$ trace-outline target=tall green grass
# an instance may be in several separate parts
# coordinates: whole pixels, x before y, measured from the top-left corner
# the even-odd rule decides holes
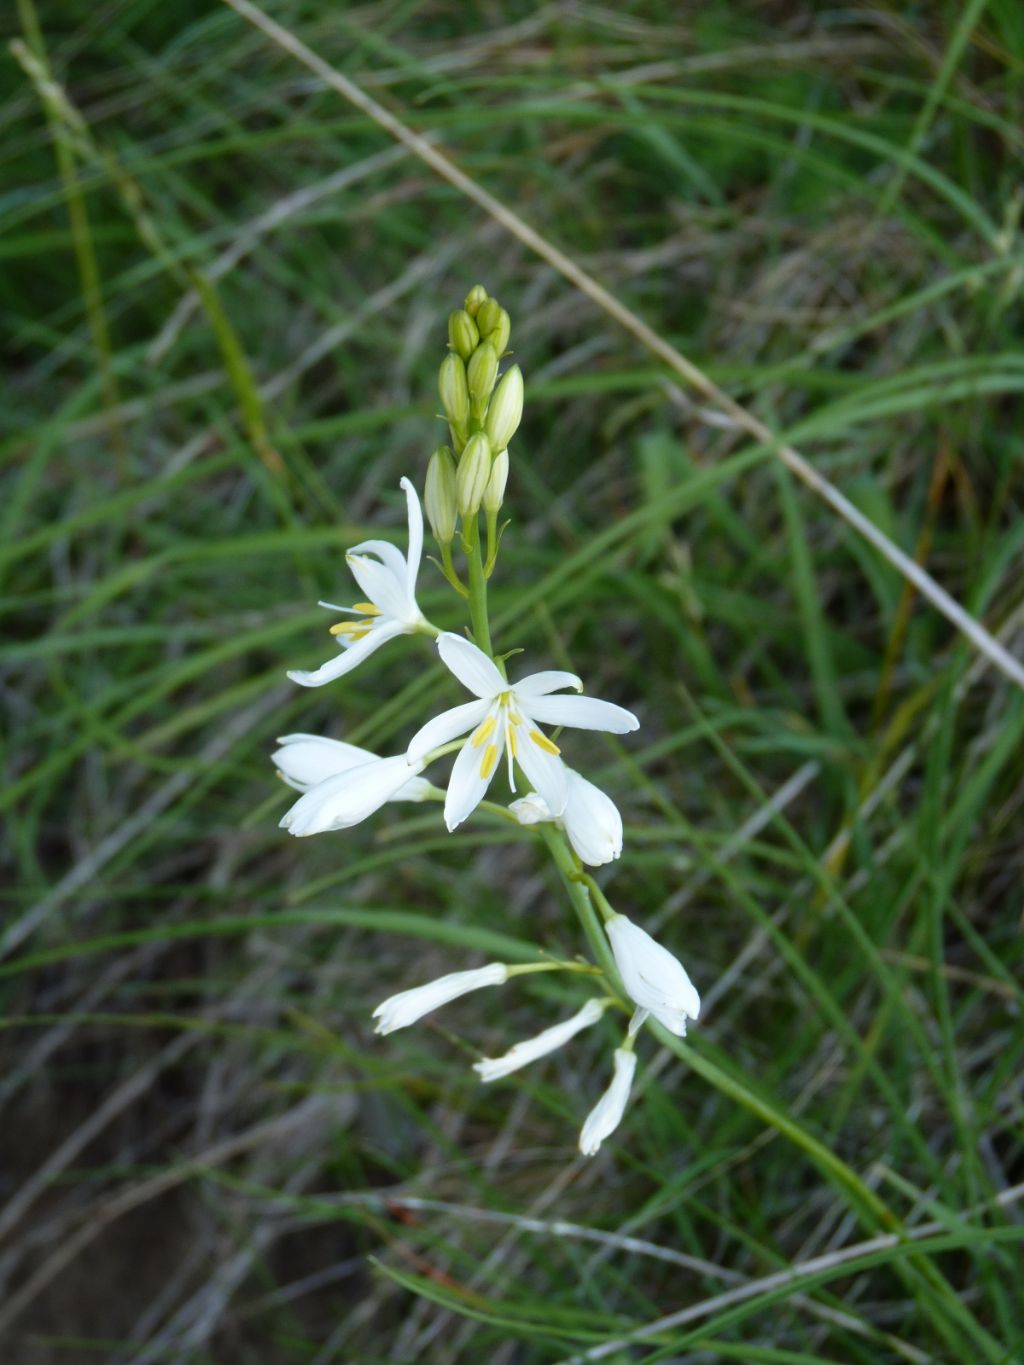
[[[228,8],[209,3],[20,4],[4,21],[0,274],[8,384],[0,419],[5,851],[0,1094],[0,1343],[17,1365],[92,1361],[291,1365],[355,1361],[1015,1362],[1021,1358],[1021,701],[1019,693],[826,507],[546,265]],[[332,5],[291,0],[267,11],[510,206],[805,456],[1020,658],[1024,652],[1020,323],[1024,25],[1016,0],[846,10],[799,4]],[[385,749],[405,742],[429,705],[455,697],[427,645],[407,640],[323,692],[292,688],[283,670],[321,660],[325,619],[313,603],[345,593],[344,547],[380,528],[401,537],[400,475],[421,476],[439,432],[433,381],[448,308],[478,278],[511,309],[528,398],[507,501],[513,519],[490,595],[503,649],[521,645],[639,712],[643,729],[627,745],[593,737],[585,756],[626,814],[628,861],[609,875],[617,903],[683,956],[708,1005],[699,1028],[674,1052],[647,1044],[627,1122],[592,1162],[575,1156],[577,1125],[604,1084],[610,1033],[483,1090],[468,1063],[527,1034],[563,997],[553,979],[461,1004],[386,1042],[372,1036],[370,1009],[392,990],[492,955],[581,948],[554,879],[517,834],[478,821],[442,838],[434,812],[396,808],[353,832],[294,843],[276,827],[287,800],[267,761],[275,735],[309,728]],[[422,601],[434,620],[455,624],[443,580],[425,575]]]

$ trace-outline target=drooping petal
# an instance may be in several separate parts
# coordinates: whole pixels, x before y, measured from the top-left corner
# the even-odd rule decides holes
[[[478,697],[490,699],[505,691],[510,690],[510,686],[489,657],[475,645],[461,636],[448,632],[442,632],[437,639],[437,647],[442,660],[464,687]]]
[[[429,797],[434,788],[432,783],[426,779],[418,776],[412,778],[389,799],[395,802],[403,801],[414,802],[421,802]]]
[[[431,982],[399,993],[383,1001],[373,1012],[373,1017],[378,1020],[376,1030],[377,1034],[387,1034],[415,1023],[425,1014],[467,993],[485,987],[504,983],[509,975],[506,964],[492,963],[483,967],[448,974]]]
[[[525,697],[538,697],[563,689],[572,689],[580,693],[584,686],[578,676],[568,672],[555,670],[547,670],[532,674],[514,683],[515,692]]]
[[[621,816],[613,802],[602,790],[573,770],[567,768],[568,798],[561,819],[571,845],[583,863],[592,866],[600,866],[619,857],[622,849],[623,831]]]
[[[592,998],[572,1017],[546,1029],[534,1037],[516,1044],[500,1058],[483,1060],[473,1065],[483,1082],[489,1082],[508,1075],[535,1060],[546,1055],[562,1046],[583,1029],[597,1022],[601,1018],[606,1003]]]
[[[367,634],[313,672],[292,670],[287,673],[288,678],[300,685],[307,687],[318,687],[330,682],[350,672],[384,644],[407,631],[400,621],[380,620],[370,627]]]
[[[412,762],[424,757],[433,750],[465,734],[479,724],[491,708],[491,704],[485,700],[477,700],[449,709],[427,722],[413,737],[408,747],[407,755]]]
[[[545,724],[622,734],[636,730],[640,726],[637,717],[629,711],[612,703],[588,696],[559,696],[530,697],[529,706],[533,718]]]
[[[557,818],[563,814],[568,798],[568,785],[565,765],[553,743],[538,730],[531,717],[521,714],[519,721],[515,726],[516,759],[529,781],[546,803],[552,817]]]
[[[400,481],[400,485],[406,493],[408,518],[408,549],[406,567],[406,590],[410,601],[415,601],[416,583],[421,560],[423,537],[423,513],[415,487],[408,478],[404,477]]]
[[[504,737],[500,723],[484,743],[475,745],[471,739],[465,743],[456,758],[448,784],[444,812],[447,829],[452,832],[467,818],[483,798],[494,775]]]
[[[614,1052],[614,1073],[611,1083],[585,1121],[579,1140],[580,1151],[585,1155],[595,1155],[602,1143],[618,1126],[624,1114],[636,1066],[636,1055],[630,1050],[619,1048]]]
[[[286,782],[297,790],[303,791],[339,773],[373,760],[378,755],[354,745],[315,735],[298,733],[280,737],[277,742],[280,746],[272,756],[272,760]]]
[[[418,767],[410,765],[404,754],[386,758],[377,758],[329,778],[309,790],[287,811],[279,825],[298,837],[350,827],[362,821],[394,797],[419,771]]]
[[[367,556],[349,552],[346,556],[346,561],[361,590],[369,601],[378,607],[383,615],[407,623],[410,615],[410,609],[405,588],[405,568],[403,559],[400,574],[396,574],[385,564]]]

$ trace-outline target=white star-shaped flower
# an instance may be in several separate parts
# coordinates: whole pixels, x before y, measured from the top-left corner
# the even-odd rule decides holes
[[[406,494],[408,510],[408,555],[389,542],[375,539],[363,542],[346,553],[346,561],[360,589],[368,599],[349,608],[320,603],[332,609],[353,615],[358,619],[334,625],[331,630],[343,652],[314,671],[289,670],[287,677],[306,688],[321,686],[351,671],[385,643],[401,635],[423,631],[434,632],[418,607],[415,592],[423,544],[423,518],[419,499],[412,483],[404,476],[399,483]]]
[[[507,756],[510,784],[514,787],[513,765],[516,761],[555,819],[564,813],[569,793],[568,773],[557,746],[539,729],[539,723],[622,734],[638,729],[638,719],[626,709],[592,697],[552,695],[567,687],[582,691],[581,679],[568,672],[543,670],[512,683],[504,678],[494,662],[474,644],[453,633],[440,633],[436,643],[444,664],[478,700],[458,706],[429,721],[412,739],[406,756],[415,764],[441,746],[471,731],[470,737],[458,753],[449,782],[445,805],[445,822],[451,832],[477,807],[487,790],[503,750]]]
[[[641,928],[623,915],[617,913],[608,920],[605,927],[625,989],[638,1008],[631,1030],[635,1031],[650,1013],[676,1036],[686,1036],[687,1020],[697,1020],[700,1012],[700,997],[685,969],[676,957]]]

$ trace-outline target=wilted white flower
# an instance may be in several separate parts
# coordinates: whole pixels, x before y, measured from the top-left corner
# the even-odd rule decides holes
[[[422,510],[414,486],[406,477],[399,482],[406,494],[408,513],[408,553],[404,557],[396,546],[381,540],[369,540],[356,546],[346,554],[346,562],[367,600],[348,608],[322,604],[359,618],[330,627],[343,653],[311,672],[292,670],[287,675],[292,681],[307,687],[321,686],[351,671],[385,643],[398,636],[423,630],[432,631],[416,602],[415,591],[422,550],[423,532]]]
[[[585,865],[599,866],[618,858],[622,852],[623,830],[621,815],[611,800],[601,789],[567,766],[567,801],[562,815],[555,820],[542,796],[535,792],[511,803],[510,807],[520,824],[529,826],[544,821],[554,820],[564,828],[574,850]]]
[[[687,1019],[697,1020],[700,1009],[700,998],[682,964],[666,949],[641,928],[622,915],[613,915],[605,926],[625,989],[639,1008],[648,1012],[677,1036],[685,1036]]]
[[[412,1024],[431,1011],[465,994],[481,988],[504,983],[508,977],[507,964],[493,963],[482,967],[448,974],[433,981],[397,994],[383,1001],[373,1012],[373,1017],[378,1020],[376,1030],[377,1034],[387,1034]]]
[[[579,1139],[579,1149],[585,1155],[595,1155],[602,1143],[619,1125],[625,1111],[636,1066],[636,1057],[632,1050],[620,1048],[614,1052],[614,1073],[611,1083],[585,1121]]]
[[[405,754],[383,758],[365,753],[363,760],[340,769],[309,788],[281,819],[280,826],[298,837],[350,827],[361,822],[388,802],[396,800],[423,800],[431,785],[417,776],[425,762],[410,763]],[[274,756],[282,772],[313,773],[315,766],[312,749],[307,747],[313,736],[294,736],[282,741],[294,740],[304,744],[301,758],[292,761],[284,748]],[[342,749],[350,750],[353,746],[341,745]]]
[[[562,688],[583,689],[577,676],[561,671],[542,671],[512,683],[505,679],[491,659],[472,643],[452,633],[441,633],[436,642],[442,660],[477,700],[446,711],[423,726],[410,743],[408,755],[413,762],[469,731],[473,731],[456,758],[448,787],[445,808],[445,823],[451,832],[473,811],[488,789],[503,748],[507,756],[510,783],[514,790],[513,761],[517,761],[554,816],[562,816],[569,794],[567,771],[557,746],[537,728],[539,723],[619,733],[638,729],[638,719],[624,708],[592,697],[551,695]]]
[[[494,1059],[485,1059],[473,1065],[483,1082],[489,1082],[506,1076],[533,1061],[561,1047],[580,1031],[598,1021],[601,1017],[607,1003],[596,999],[591,999],[572,1017],[543,1031],[534,1037],[516,1044],[504,1056]]]

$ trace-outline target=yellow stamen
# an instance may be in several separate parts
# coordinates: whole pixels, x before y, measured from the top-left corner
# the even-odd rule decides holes
[[[507,743],[512,757],[515,758],[517,754],[517,736],[514,728],[510,726],[507,731]]]
[[[496,718],[489,715],[474,733],[471,740],[472,746],[478,748],[485,744],[496,727]]]
[[[540,748],[546,752],[555,755],[560,755],[560,749],[548,738],[536,729],[530,730],[530,739]]]
[[[346,635],[357,639],[368,632],[370,627],[364,620],[335,623],[329,629],[329,633],[335,636]]]
[[[491,743],[485,749],[480,768],[480,774],[482,778],[487,779],[491,776],[497,763],[498,753],[497,746]]]
[[[353,604],[352,610],[361,613],[366,616],[377,616],[381,614],[380,608],[373,604],[368,602],[359,602]]]

